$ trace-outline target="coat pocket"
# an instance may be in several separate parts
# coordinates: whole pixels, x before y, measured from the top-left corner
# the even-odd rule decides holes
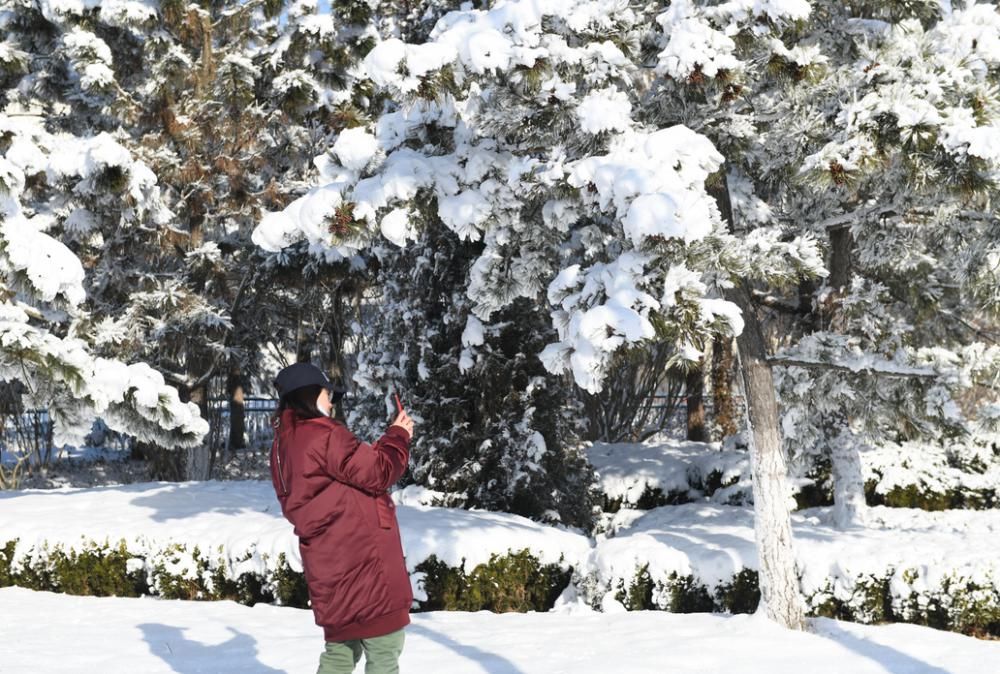
[[[379,527],[383,529],[392,529],[395,523],[394,506],[390,496],[383,494],[376,497],[376,511]]]

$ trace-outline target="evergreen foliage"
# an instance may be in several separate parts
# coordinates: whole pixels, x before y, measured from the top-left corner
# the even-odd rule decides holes
[[[267,256],[250,241],[250,231],[263,209],[283,206],[312,171],[313,146],[341,127],[354,110],[349,62],[372,43],[363,26],[319,13],[315,2],[253,2],[194,4],[127,2],[93,6],[5,3],[1,7],[11,65],[5,90],[8,160],[31,173],[19,197],[30,218],[81,257],[87,302],[77,293],[72,334],[82,336],[99,356],[149,362],[208,418],[208,398],[226,395],[237,404],[272,342],[280,354],[303,333],[313,341],[339,338],[317,314],[332,304],[319,284],[337,285],[350,275],[351,267],[338,260],[316,261],[302,250]],[[161,477],[208,477],[185,470],[183,453],[156,462]],[[49,167],[39,166],[38,151],[43,151],[61,142]],[[220,433],[217,422],[200,450],[216,450]],[[242,430],[234,425],[230,446],[240,447]],[[299,302],[315,305],[304,313]],[[11,277],[23,271],[15,264]]]
[[[495,504],[537,516],[538,507],[514,506],[517,481],[526,481],[543,456],[531,457],[540,434],[554,465],[565,465],[576,428],[556,436],[530,417],[539,412],[551,420],[573,409],[571,393],[556,375],[569,376],[591,394],[600,391],[616,352],[655,338],[677,346],[672,361],[698,361],[715,335],[732,336],[742,326],[736,307],[718,298],[718,283],[735,274],[786,282],[820,269],[810,238],[781,241],[773,231],[744,239],[728,235],[704,183],[723,161],[707,140],[681,126],[651,126],[640,105],[655,89],[641,71],[640,45],[656,9],[648,7],[612,13],[604,6],[569,23],[561,19],[568,7],[514,3],[489,11],[472,10],[445,15],[424,44],[385,39],[365,57],[365,72],[387,99],[368,126],[340,134],[332,150],[337,159],[326,184],[261,222],[254,237],[265,248],[279,250],[301,239],[334,251],[382,246],[378,234],[404,250],[396,255],[431,269],[446,269],[458,285],[440,291],[438,302],[450,302],[450,352],[463,348],[448,371],[428,369],[424,348],[399,352],[390,347],[362,353],[358,381],[385,391],[393,377],[415,387],[413,376],[469,383],[498,381],[488,355],[499,353],[491,338],[510,339],[511,321],[522,331],[515,348],[500,344],[506,380],[534,394],[541,383],[555,395],[546,402],[499,400],[487,412],[494,417],[511,414],[472,455],[463,446],[461,462],[428,450],[442,466],[462,477],[470,461],[485,491],[504,494]],[[411,303],[395,300],[404,292],[435,287],[389,277],[383,283],[390,319],[438,315],[438,311],[410,312]],[[555,475],[556,490],[539,489],[545,483],[533,478],[534,498],[550,511],[572,499],[583,514],[586,504]],[[355,224],[347,238],[310,226],[310,219],[338,214],[348,204]],[[467,243],[446,267],[441,251],[456,250],[456,244],[440,243],[442,235]],[[539,377],[531,359],[539,358],[550,375]],[[499,479],[488,469],[497,463],[506,467]],[[431,422],[431,437],[448,427]],[[587,475],[578,471],[574,481],[582,487]],[[475,503],[476,493],[457,485]],[[567,522],[586,523],[578,514]]]
[[[282,553],[266,570],[238,569],[246,560],[225,560],[224,554],[174,543],[156,551],[129,550],[124,540],[117,543],[87,541],[76,547],[47,546],[15,559],[16,539],[0,546],[0,587],[16,586],[75,595],[134,597],[151,595],[169,599],[198,600],[231,600],[247,605],[270,603],[301,608],[309,607],[308,592],[303,573],[293,570]],[[542,564],[528,549],[492,556],[489,561],[469,570],[451,567],[432,556],[417,566],[424,598],[417,603],[418,610],[547,611],[570,582],[573,570],[557,564]]]
[[[735,230],[753,238],[769,232],[779,240],[805,236],[820,245],[826,273],[817,278],[755,284],[753,296],[765,317],[776,358],[786,449],[799,459],[799,473],[811,472],[816,461],[832,460],[839,522],[862,516],[853,508],[864,501],[856,451],[865,444],[913,439],[942,442],[976,429],[975,421],[990,422],[992,408],[980,403],[961,408],[955,400],[965,388],[995,382],[996,326],[994,264],[988,261],[1000,231],[990,213],[997,196],[996,111],[998,15],[995,6],[971,3],[944,8],[936,2],[840,3],[787,3],[766,16],[766,30],[733,4],[674,3],[658,19],[662,32],[648,37],[650,64],[669,74],[656,82],[656,95],[644,99],[646,113],[660,125],[682,123],[710,138],[726,158],[726,185]]]

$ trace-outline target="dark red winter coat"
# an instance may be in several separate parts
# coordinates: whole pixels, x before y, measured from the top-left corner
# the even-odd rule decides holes
[[[317,625],[323,626],[326,641],[343,641],[384,635],[408,625],[413,593],[404,561],[395,507],[387,491],[402,475],[408,464],[409,433],[394,425],[373,445],[359,441],[343,423],[329,418],[302,419],[287,409],[278,420],[270,458],[272,481],[284,515],[293,525],[298,540],[311,603]]]

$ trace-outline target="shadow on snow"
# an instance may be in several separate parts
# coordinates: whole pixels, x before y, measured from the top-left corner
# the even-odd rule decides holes
[[[147,623],[139,626],[152,653],[161,659],[179,674],[202,674],[206,672],[253,672],[257,674],[284,674],[284,670],[279,670],[266,666],[257,659],[257,641],[249,635],[227,627],[233,636],[224,642],[212,645],[208,645],[185,638],[182,628],[163,624]]]

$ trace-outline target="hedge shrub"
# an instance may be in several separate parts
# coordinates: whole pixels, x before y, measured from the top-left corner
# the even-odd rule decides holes
[[[635,575],[627,584],[620,580],[615,589],[615,597],[630,610],[662,610],[678,613],[711,612],[748,613],[755,611],[760,598],[756,571],[745,569],[736,574],[730,582],[722,584],[711,590],[693,575],[680,575],[673,571],[665,578],[658,580],[652,578],[647,564],[637,568]]]
[[[263,572],[243,572],[233,577],[230,568],[250,559],[227,560],[220,548],[218,554],[174,543],[155,553],[132,554],[123,540],[113,544],[88,541],[78,548],[68,549],[61,545],[41,546],[15,560],[17,539],[0,545],[0,587],[13,586],[78,595],[134,597],[152,595],[170,599],[201,600],[232,600],[242,604],[273,603],[301,608],[310,606],[304,575],[291,569],[283,553]],[[417,566],[427,597],[418,603],[418,610],[436,610],[547,611],[569,583],[573,570],[556,564],[544,565],[526,549],[504,555],[493,555],[489,561],[468,571],[451,567],[432,556]]]
[[[557,564],[541,565],[538,559],[525,550],[501,556],[493,555],[487,563],[478,565],[467,574],[462,568],[450,567],[433,556],[417,565],[415,571],[424,574],[422,585],[428,598],[420,603],[420,610],[456,610],[467,611],[488,610],[498,612],[548,611],[569,584],[573,569],[566,569]]]
[[[0,543],[0,587],[11,586],[81,595],[138,597],[146,594],[179,599],[232,600],[249,606],[261,602],[308,608],[308,595],[302,573],[292,570],[283,554],[267,565],[264,573],[245,571],[233,577],[233,562],[199,549],[175,544],[155,553],[133,554],[122,540],[116,543],[87,542],[72,550],[59,545],[42,546],[16,556],[17,540]],[[805,595],[810,614],[864,623],[905,622],[981,636],[1000,636],[1000,583],[990,577],[967,578],[953,575],[927,583],[915,569],[889,569],[880,575],[861,575],[850,581],[828,579],[825,586]],[[433,555],[415,568],[426,596],[418,602],[417,610],[547,611],[571,581],[573,571],[558,564],[542,564],[527,549],[493,557],[469,571],[449,566]],[[760,597],[757,572],[744,568],[727,581],[711,589],[694,576],[673,574],[655,579],[644,564],[628,581],[620,580],[611,588],[618,600],[630,610],[665,610],[675,612],[706,612],[749,613],[756,610]],[[594,577],[576,579],[596,605],[605,591]]]
[[[706,476],[691,470],[687,476],[688,486],[683,489],[675,489],[665,492],[660,487],[646,484],[642,492],[634,502],[627,502],[624,497],[612,497],[602,491],[602,511],[606,513],[617,513],[624,507],[640,510],[649,510],[668,505],[679,505],[693,502],[712,497],[717,491],[734,486],[740,482],[738,477],[723,480],[723,472],[713,469]],[[741,494],[735,494],[723,502],[735,505],[745,503],[746,497]]]
[[[895,486],[883,494],[876,491],[877,481],[870,480],[865,485],[866,499],[869,505],[883,505],[891,507],[912,508],[934,511],[953,509],[982,510],[1000,507],[1000,501],[995,490],[987,488],[981,489],[950,489],[943,491],[937,491],[925,485],[910,484],[905,486]]]
[[[189,550],[183,544],[172,544],[160,551],[146,556],[130,553],[124,540],[112,544],[86,541],[78,548],[67,548],[61,545],[46,545],[33,549],[15,562],[16,540],[6,542],[0,550],[0,587],[12,586],[77,595],[133,597],[152,595],[170,599],[203,600],[232,600],[249,606],[259,602],[306,607],[308,600],[302,574],[291,570],[283,554],[279,555],[274,567],[267,578],[246,571],[233,579],[227,575],[228,566],[221,554],[215,558],[196,547]]]
[[[1000,585],[991,578],[970,579],[953,575],[947,576],[934,585],[923,583],[915,569],[887,569],[883,575],[860,575],[849,584],[837,583],[840,591],[835,591],[832,578],[822,589],[806,594],[809,615],[869,624],[899,622],[912,623],[977,636],[1000,637]],[[672,612],[702,612],[751,613],[756,610],[760,597],[757,571],[742,569],[729,580],[711,589],[692,575],[680,576],[674,572],[661,579],[652,579],[647,565],[637,567],[634,577],[627,582],[619,580],[615,589],[615,597],[631,610],[664,610]]]

